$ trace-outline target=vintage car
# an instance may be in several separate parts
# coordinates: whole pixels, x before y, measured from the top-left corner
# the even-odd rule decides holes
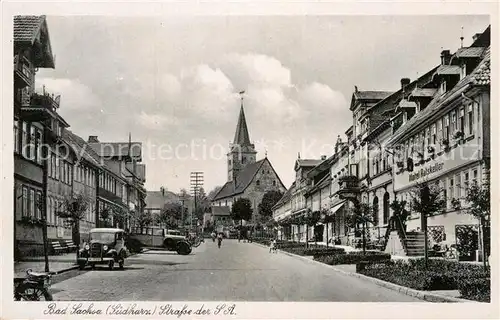
[[[189,255],[192,251],[192,244],[177,230],[171,230],[159,227],[135,227],[137,228],[132,228],[128,242],[129,248],[134,252],[139,252],[144,248],[164,248],[170,251],[175,251],[179,254],[184,255]]]
[[[120,269],[123,269],[125,260],[127,256],[127,250],[125,244],[124,230],[116,228],[95,228],[90,230],[89,238],[89,242],[84,244],[83,249],[80,249],[78,261],[79,268],[84,269],[88,264],[93,268],[99,264],[104,264],[108,265],[109,269],[112,270],[115,263],[118,263]]]

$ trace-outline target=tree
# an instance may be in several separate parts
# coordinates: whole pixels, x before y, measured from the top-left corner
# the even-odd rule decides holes
[[[485,236],[485,226],[489,223],[491,211],[490,192],[490,180],[488,176],[482,185],[479,185],[475,180],[465,191],[465,201],[468,205],[464,208],[462,208],[460,201],[456,202],[454,206],[456,210],[460,210],[459,212],[471,215],[478,219],[480,226],[481,238],[480,236],[483,265],[486,270],[487,266],[487,257],[486,242],[488,241]]]
[[[242,220],[248,221],[251,219],[253,210],[252,207],[251,202],[249,199],[245,198],[240,198],[233,203],[231,211],[231,216],[232,220],[236,220],[234,221],[240,220],[240,225],[242,225]]]
[[[318,211],[312,211],[309,209],[305,217],[306,227],[306,247],[310,246],[309,245],[308,236],[309,227],[315,227],[318,222],[320,221],[321,217],[321,211],[317,210]],[[316,240],[315,238],[315,242],[317,242]]]
[[[79,228],[80,224],[80,221],[84,219],[87,212],[89,208],[90,203],[90,199],[86,195],[78,193],[74,193],[70,196],[65,198],[62,203],[61,210],[56,212],[56,214],[58,217],[66,219],[66,223],[70,225],[72,229],[72,235],[73,241],[77,246],[76,256],[79,257],[80,239],[80,232]]]
[[[425,268],[427,268],[428,256],[428,240],[427,221],[428,217],[443,211],[446,206],[446,201],[442,195],[443,190],[435,184],[431,184],[427,182],[420,182],[411,190],[411,204],[410,202],[411,209],[419,213],[421,218],[421,226],[424,233],[424,262]]]
[[[138,226],[141,228],[148,226],[153,223],[153,218],[150,211],[146,210],[142,210],[138,216],[137,221]]]
[[[177,203],[166,203],[160,214],[158,218],[158,222],[164,224],[168,227],[166,228],[171,228],[175,226],[178,226],[182,216],[182,210],[183,208],[181,204]]]
[[[204,213],[207,212],[207,209],[210,208],[210,202],[207,196],[203,187],[201,187],[198,191],[196,202],[197,202],[195,215],[198,220],[202,221]]]
[[[356,202],[353,207],[350,211],[346,218],[346,221],[348,226],[357,230],[361,224],[362,232],[362,244],[363,254],[367,253],[366,252],[366,229],[368,223],[373,223],[374,219],[375,210],[369,204],[360,202]]]
[[[406,209],[407,203],[405,200],[400,200],[396,199],[391,202],[390,207],[391,208],[393,212],[393,217],[398,218],[401,223],[404,230],[406,231],[406,222],[409,216],[410,216],[410,212]]]
[[[282,192],[275,190],[270,190],[272,191],[267,191],[263,196],[262,200],[258,206],[258,210],[259,214],[261,217],[263,222],[266,223],[268,220],[272,218],[272,207],[282,198],[283,194]]]

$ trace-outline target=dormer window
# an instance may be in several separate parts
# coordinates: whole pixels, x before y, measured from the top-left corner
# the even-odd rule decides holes
[[[465,63],[461,65],[461,69],[460,78],[461,79],[465,78],[467,75],[467,66]]]
[[[442,94],[446,93],[446,81],[442,81],[440,87],[440,93]]]

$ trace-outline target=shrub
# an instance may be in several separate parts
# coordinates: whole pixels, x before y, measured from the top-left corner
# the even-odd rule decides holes
[[[458,283],[458,288],[460,292],[462,298],[483,302],[490,302],[491,296],[491,282],[489,278],[481,278],[479,279],[465,279]]]
[[[367,265],[367,268],[359,273],[400,285],[418,290],[447,290],[454,289],[454,278],[442,273],[427,271],[423,271],[413,270],[413,272],[409,272],[408,270],[395,268],[390,266],[373,268]]]
[[[366,254],[359,252],[350,252],[346,254],[335,254],[331,255],[315,256],[315,260],[331,265],[350,264],[356,264],[360,262],[369,262],[388,261],[391,259],[391,255],[386,253],[380,252],[373,252],[367,251]]]

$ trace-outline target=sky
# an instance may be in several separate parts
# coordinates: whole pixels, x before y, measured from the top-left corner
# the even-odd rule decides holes
[[[71,130],[85,139],[96,134],[101,142],[128,141],[129,134],[143,145],[143,161],[146,165],[146,189],[159,190],[162,186],[173,192],[189,187],[190,171],[203,171],[206,193],[227,181],[226,153],[234,137],[240,106],[239,92],[244,90],[243,100],[250,137],[257,149],[257,160],[267,156],[287,188],[295,178],[293,167],[299,153],[302,158],[318,158],[331,155],[338,135],[345,139],[344,132],[353,124],[349,105],[355,84],[360,90],[398,91],[401,77],[414,79],[439,64],[441,51],[446,48],[453,52],[460,47],[460,38],[463,26],[464,46],[470,45],[473,35],[484,31],[490,22],[488,16],[263,16],[157,17],[51,16],[47,17],[52,50],[56,57],[56,69],[41,69],[37,74],[37,87],[61,95],[60,113],[70,125]]]

